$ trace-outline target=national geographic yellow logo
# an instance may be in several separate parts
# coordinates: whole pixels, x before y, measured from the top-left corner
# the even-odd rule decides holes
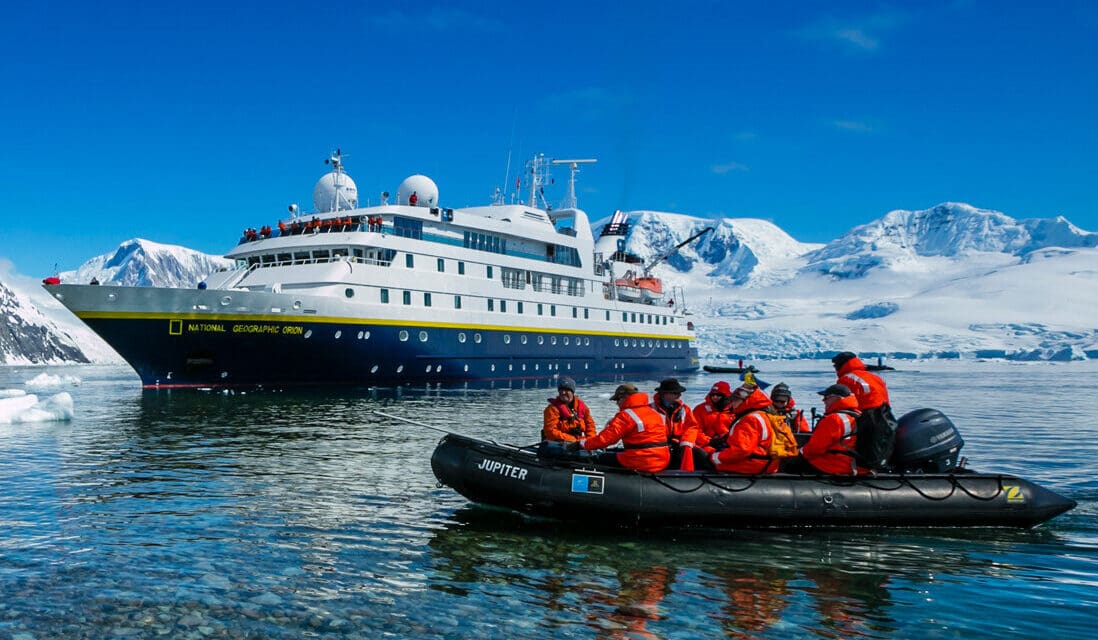
[[[1004,489],[1008,503],[1025,503],[1026,499],[1021,487],[1017,485],[1004,485]]]

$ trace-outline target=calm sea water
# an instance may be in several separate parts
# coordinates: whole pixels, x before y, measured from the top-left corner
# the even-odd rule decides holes
[[[75,397],[76,417],[72,422],[0,425],[0,639],[107,638],[917,638],[1092,637],[1098,614],[1098,485],[1093,466],[1098,450],[1098,364],[917,363],[887,375],[898,412],[928,405],[944,410],[961,429],[971,468],[1019,474],[1075,499],[1079,507],[1034,530],[642,531],[598,533],[476,507],[435,481],[428,462],[439,433],[379,417],[378,410],[467,433],[525,445],[536,441],[544,401],[556,392],[544,388],[344,390],[334,393],[257,393],[142,392],[128,368],[0,368],[0,388],[18,388],[40,372],[80,376],[83,384],[63,388]],[[802,406],[814,404],[817,390],[833,380],[824,363],[764,363],[761,379],[789,382]],[[612,383],[580,387],[601,424],[610,417]],[[698,402],[718,375],[685,378],[687,401]]]

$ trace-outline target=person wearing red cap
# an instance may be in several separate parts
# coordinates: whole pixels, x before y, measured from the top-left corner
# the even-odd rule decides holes
[[[810,468],[800,465],[796,468],[788,464],[785,471],[815,471],[832,475],[844,475],[851,476],[859,473],[855,456],[855,447],[857,439],[856,422],[859,415],[857,399],[845,385],[834,384],[819,392],[825,408],[823,417],[819,422],[808,441],[801,449],[801,458]]]
[[[722,438],[727,444],[726,448],[712,451],[711,460],[717,471],[757,475],[773,473],[778,470],[779,460],[770,458],[769,451],[771,442],[774,436],[769,420],[763,413],[771,404],[770,398],[755,385],[744,385],[731,392],[731,410],[735,419],[727,433],[718,438],[717,445]]]
[[[560,378],[558,385],[558,397],[548,399],[548,405],[543,412],[543,422],[542,439],[548,441],[577,441],[582,438],[596,436],[597,426],[587,405],[575,393],[576,389],[575,381],[570,378]]]
[[[634,384],[620,384],[610,399],[618,404],[619,412],[610,420],[605,428],[592,438],[585,438],[577,442],[568,443],[569,450],[590,450],[603,449],[622,441],[625,450],[621,452],[607,452],[597,457],[600,463],[653,473],[664,470],[670,462],[670,453],[668,431],[662,416],[651,408],[647,394],[638,391]]]
[[[720,432],[727,430],[727,424],[725,429],[716,428],[717,420],[710,421],[709,416],[727,410],[729,405],[729,400],[732,394],[732,390],[728,382],[718,380],[711,388],[706,396],[705,400],[694,407],[693,412],[696,422],[703,433],[710,438],[714,437]]]

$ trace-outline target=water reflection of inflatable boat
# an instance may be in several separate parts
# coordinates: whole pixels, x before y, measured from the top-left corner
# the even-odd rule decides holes
[[[956,470],[946,473],[888,474],[857,478],[779,474],[759,476],[673,471],[650,474],[598,466],[589,460],[539,456],[536,447],[520,447],[450,434],[441,439],[432,456],[432,468],[438,480],[473,502],[511,509],[525,514],[592,523],[652,526],[703,526],[740,528],[821,526],[1000,527],[1030,528],[1075,507],[1075,502],[1016,476]]]

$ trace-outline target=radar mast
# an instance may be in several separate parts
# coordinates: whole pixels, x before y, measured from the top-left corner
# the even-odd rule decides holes
[[[575,192],[575,182],[576,174],[580,171],[577,165],[584,164],[592,164],[598,161],[595,159],[566,159],[562,160],[552,160],[551,164],[557,165],[562,164],[568,164],[570,173],[567,191],[565,198],[561,204],[561,208],[568,209],[573,209],[577,208],[578,204]]]

